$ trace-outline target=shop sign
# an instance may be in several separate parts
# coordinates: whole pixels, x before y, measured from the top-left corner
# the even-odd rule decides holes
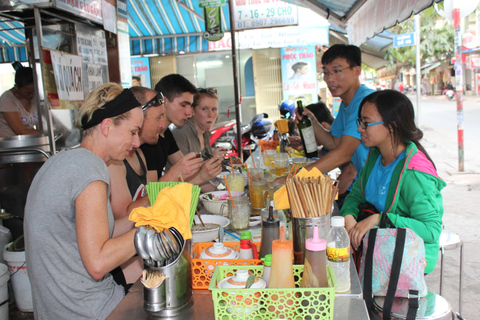
[[[254,1],[248,0],[233,0],[234,8],[234,17],[235,29],[240,30],[262,28],[267,28],[292,25],[298,25],[298,6],[283,1],[271,0],[258,0]]]
[[[62,53],[52,50],[42,49],[43,54],[42,55],[43,59],[42,70],[44,89],[46,93],[46,99],[51,109],[78,109],[83,101],[83,96],[81,100],[65,100],[59,98],[59,94],[57,88],[57,84],[56,77],[54,69],[54,64],[51,53],[55,52],[61,55]],[[79,66],[81,75],[81,57],[77,56],[73,57],[78,57],[80,62]],[[81,85],[83,91],[83,82]],[[58,66],[56,64],[56,69]]]
[[[132,79],[133,81],[133,77],[139,77],[141,82],[137,85],[149,88],[151,88],[151,80],[150,73],[149,58],[147,57],[144,57],[140,58],[131,58],[131,69]]]
[[[477,37],[474,30],[470,32],[467,32],[462,35],[462,52],[469,52],[474,50],[477,46]]]
[[[411,46],[415,45],[415,35],[412,31],[412,33],[409,33],[397,35],[393,37],[393,46],[394,48],[407,46]]]
[[[102,30],[101,34],[103,37],[96,36],[95,34],[90,34],[78,31],[77,34],[77,44],[78,54],[82,57],[84,62],[98,64],[106,66],[108,65],[108,61],[106,49],[106,41],[104,37],[104,33]]]
[[[88,19],[101,24],[103,23],[102,8],[102,0],[55,0],[54,3],[55,7],[74,14],[79,17]]]
[[[283,93],[283,99],[287,99],[294,101],[301,99],[305,106],[318,101],[316,62],[316,53],[314,44],[309,46],[287,47],[281,49],[281,62]]]
[[[222,29],[221,11],[221,7],[207,7],[209,8],[204,8],[205,26],[206,31],[204,32],[203,37],[208,41],[218,41],[224,37],[224,33]]]
[[[472,54],[471,56],[470,54],[471,68],[472,69],[480,69],[480,54]]]
[[[91,92],[96,88],[104,84],[103,77],[103,72],[102,67],[101,65],[93,64],[87,64],[87,72],[88,88],[89,92]]]
[[[201,8],[220,7],[226,5],[226,0],[200,0],[199,3],[199,7]]]
[[[81,56],[69,54],[57,51],[51,50],[51,58],[55,80],[58,96],[60,100],[84,100],[82,72],[82,58]]]
[[[328,45],[329,43],[328,30],[329,32],[328,26],[322,26],[320,27],[285,27],[256,30],[246,30],[238,34],[237,39],[239,49],[248,49],[275,48],[279,48],[291,46],[322,45]],[[220,41],[216,42],[210,42],[208,48],[209,51],[231,50],[231,38],[230,33],[226,33],[224,38]],[[312,34],[316,35],[313,38]]]

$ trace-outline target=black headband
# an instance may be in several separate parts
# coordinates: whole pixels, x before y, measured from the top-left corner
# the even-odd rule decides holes
[[[100,108],[94,111],[90,120],[87,120],[89,116],[84,116],[82,119],[82,128],[85,130],[90,128],[101,123],[105,119],[114,117],[122,114],[129,111],[134,108],[141,106],[141,105],[134,96],[130,89],[124,89],[119,95],[112,100],[106,103]]]

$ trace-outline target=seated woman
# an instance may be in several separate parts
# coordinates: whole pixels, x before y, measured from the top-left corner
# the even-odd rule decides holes
[[[111,188],[110,200],[113,213],[115,219],[121,219],[129,215],[133,209],[142,206],[146,207],[150,206],[149,199],[146,190],[147,183],[157,180],[155,176],[147,175],[147,170],[145,157],[141,149],[137,148],[132,150],[123,161],[111,161],[108,165],[108,169],[110,174]],[[165,129],[163,97],[153,90],[141,86],[137,86],[130,89],[136,98],[142,105],[144,117],[143,124],[139,134],[140,146],[144,143],[155,144],[158,140],[159,131]],[[134,283],[140,276],[143,270],[143,260],[137,256],[122,264],[120,268],[115,269],[112,273],[117,282],[124,285]],[[114,236],[118,236],[120,230],[115,230]],[[125,232],[129,230],[121,230]]]
[[[33,69],[29,67],[24,67],[18,62],[11,64],[16,68],[15,79],[15,84],[13,88],[3,93],[0,99],[0,137],[9,137],[17,135],[37,134],[41,133],[35,128],[38,124],[38,114],[36,105],[33,100],[35,93],[33,74]]]
[[[218,148],[214,149],[210,146],[211,128],[218,118],[218,98],[216,89],[210,88],[200,88],[194,96],[194,101],[192,105],[194,115],[181,127],[177,127],[171,131],[181,152],[185,155],[191,152],[201,153],[203,159],[207,159],[219,156],[224,157],[226,152],[225,148]],[[202,184],[202,192],[207,192],[215,189],[214,184]]]
[[[414,109],[409,99],[403,94],[394,90],[385,90],[372,93],[363,100],[360,106],[358,123],[362,138],[362,142],[368,147],[372,147],[366,163],[354,185],[352,190],[345,200],[340,213],[345,217],[345,225],[350,237],[352,246],[356,250],[360,245],[365,234],[373,227],[379,225],[382,214],[387,216],[392,224],[388,227],[409,228],[424,240],[426,252],[427,265],[424,273],[430,273],[434,268],[438,259],[439,239],[442,228],[443,203],[440,191],[447,185],[438,176],[433,162],[419,141],[423,135],[422,131],[416,127],[414,120]],[[359,210],[358,206],[367,202],[375,207],[380,214],[374,214],[361,221],[356,221]]]
[[[135,255],[133,223],[126,217],[114,221],[109,199],[110,187],[110,178],[106,163],[113,160],[121,161],[135,148],[139,147],[139,133],[143,120],[141,105],[135,98],[132,92],[115,83],[108,83],[93,90],[81,106],[75,119],[75,126],[83,129],[81,145],[77,148],[63,150],[47,160],[35,176],[28,193],[25,209],[25,234],[26,258],[32,290],[35,317],[39,319],[105,319],[122,299],[125,294],[125,288],[115,283],[109,272]],[[112,237],[114,229],[130,230],[117,237]]]
[[[192,117],[181,127],[176,127],[172,132],[178,146],[183,154],[187,154],[191,152],[201,153],[203,158],[206,159],[216,156],[225,155],[225,149],[221,148],[212,149],[210,145],[210,139],[211,135],[210,131],[213,125],[218,120],[218,97],[216,93],[216,89],[210,88],[200,88],[194,96],[194,101],[192,105],[194,112]]]

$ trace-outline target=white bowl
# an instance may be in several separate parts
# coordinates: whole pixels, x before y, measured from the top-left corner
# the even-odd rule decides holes
[[[219,227],[217,227],[212,229],[199,231],[192,231],[192,237],[193,235],[192,243],[203,242],[210,242],[217,238],[218,232]],[[217,224],[226,228],[230,224],[230,220],[226,217],[215,215],[201,215],[202,220],[205,224],[210,223]],[[194,220],[197,225],[201,225],[201,223],[197,215],[196,217],[195,215]]]
[[[228,191],[215,191],[213,192],[205,193],[200,195],[200,201],[201,199],[203,205],[208,212],[212,214],[220,215],[220,211],[222,204],[227,202],[226,198],[228,198]],[[244,192],[232,191],[232,196],[240,196],[244,195]],[[215,199],[221,198],[225,198],[225,200],[210,200],[210,196],[208,195],[210,195]]]

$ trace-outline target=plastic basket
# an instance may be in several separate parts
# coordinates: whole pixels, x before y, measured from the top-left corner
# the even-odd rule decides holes
[[[220,266],[216,267],[212,280],[209,286],[209,290],[211,290],[215,313],[215,319],[220,320],[228,320],[232,319],[241,320],[247,319],[258,320],[264,319],[319,320],[332,320],[334,312],[335,288],[336,280],[331,268],[327,268],[329,276],[329,287],[325,288],[298,288],[301,282],[301,277],[303,273],[303,265],[293,265],[294,276],[297,288],[279,289],[274,288],[254,289],[221,289],[217,288],[217,284],[223,279],[234,274],[238,269],[246,269],[257,277],[261,277],[263,273],[263,266]]]
[[[279,146],[279,141],[277,140],[273,140],[269,141],[259,140],[259,142],[261,149],[262,152],[266,150],[276,150],[276,147]]]
[[[206,243],[195,243],[192,250],[192,258],[191,262],[192,266],[192,289],[208,289],[212,277],[216,266],[234,266],[257,265],[262,265],[263,261],[256,259],[201,259],[200,256],[201,252],[207,248],[213,246],[214,242],[210,242]],[[228,247],[233,249],[238,252],[240,249],[240,244],[237,242],[224,242],[223,244]],[[258,251],[261,243],[255,242],[254,243],[257,247]]]

